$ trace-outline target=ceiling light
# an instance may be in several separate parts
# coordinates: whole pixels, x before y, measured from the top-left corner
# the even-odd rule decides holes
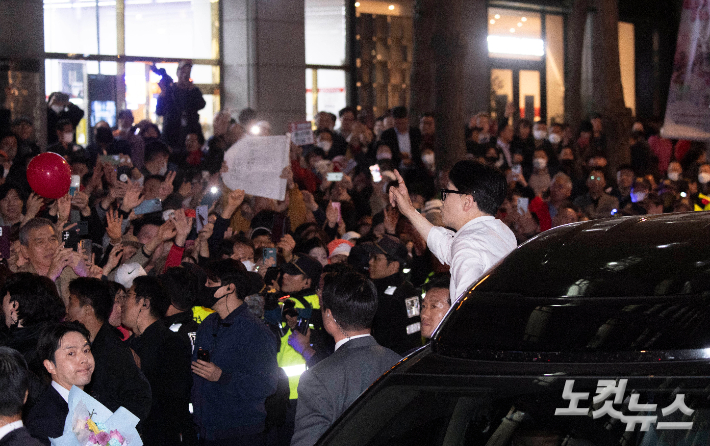
[[[515,31],[515,28],[511,28],[510,31],[511,33],[515,33],[516,29]]]
[[[491,19],[490,22],[490,24],[495,24],[496,23],[494,19]]]
[[[497,14],[493,17],[496,19],[500,19],[500,15],[498,14]]]
[[[521,20],[522,22],[526,22],[527,20],[527,18],[526,17],[522,17]]]
[[[395,6],[393,5],[389,5],[388,9],[392,11],[393,10],[395,9]]]
[[[355,7],[360,7],[360,2],[355,2]]]
[[[520,27],[522,27],[524,25],[520,22],[518,22],[517,26]]]

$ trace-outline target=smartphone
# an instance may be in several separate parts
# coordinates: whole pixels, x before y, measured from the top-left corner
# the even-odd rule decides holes
[[[197,359],[200,360],[207,362],[210,362],[210,355],[209,351],[201,348],[199,348],[197,354]]]
[[[199,233],[208,223],[208,206],[204,205],[196,207],[195,211],[196,217],[195,215],[196,221],[196,229]]]
[[[171,209],[163,211],[162,216],[163,221],[167,221],[174,216],[175,212],[175,210],[174,209]]]
[[[11,254],[11,248],[10,250],[11,245],[10,238],[11,226],[0,226],[0,253],[3,259],[8,260]]]
[[[81,239],[79,232],[79,227],[76,225],[70,229],[62,231],[62,242],[64,243],[64,247],[69,249],[76,250],[79,243]]]
[[[69,192],[70,196],[74,196],[76,191],[80,190],[81,181],[81,177],[78,175],[71,175],[71,180]]]
[[[78,221],[77,223],[76,221],[77,235],[80,236],[84,236],[88,235],[88,221]]]
[[[103,155],[99,157],[99,158],[103,163],[117,166],[118,165],[120,164],[120,156],[118,155]]]
[[[327,175],[327,181],[333,182],[337,182],[342,181],[343,177],[343,173],[341,172],[328,172]]]
[[[299,317],[297,320],[296,328],[295,329],[299,332],[304,335],[306,335],[309,325],[309,319]]]
[[[156,198],[144,201],[138,206],[133,210],[136,215],[141,215],[154,212],[158,212],[162,211],[162,204],[160,198]]]
[[[275,265],[277,253],[277,249],[275,248],[264,248],[264,255],[263,253],[264,259],[265,264],[267,260],[272,259],[273,259]]]
[[[378,183],[382,181],[382,177],[380,173],[380,170],[379,165],[376,164],[369,167],[372,176],[373,182]]]
[[[342,221],[341,220],[341,203],[339,202],[335,202],[331,203],[332,207],[336,208],[338,212],[338,222]]]
[[[79,252],[82,256],[86,256],[89,260],[91,259],[92,249],[92,240],[90,239],[81,239],[79,243],[77,245],[77,252]]]
[[[517,203],[518,212],[520,215],[524,215],[528,210],[529,202],[529,198],[523,197],[519,197]]]
[[[522,173],[522,168],[520,164],[514,164],[511,168],[512,173],[518,175]]]
[[[131,168],[127,166],[121,166],[116,169],[117,177],[118,180],[125,183],[131,176]]]

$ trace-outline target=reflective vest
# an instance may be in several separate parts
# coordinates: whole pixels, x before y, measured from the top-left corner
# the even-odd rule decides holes
[[[209,308],[200,306],[192,307],[193,320],[199,324],[201,324],[204,319],[211,314],[215,312],[215,311]]]
[[[290,399],[298,399],[297,389],[301,374],[306,370],[306,362],[305,358],[288,344],[288,339],[292,332],[288,327],[286,322],[282,322],[282,328],[287,330],[285,334],[281,338],[281,346],[277,356],[278,365],[282,368],[288,377],[290,390]],[[302,297],[310,306],[310,308],[306,307],[299,299],[294,298],[290,299],[295,302],[295,309],[297,309],[300,317],[310,319],[313,309],[320,310],[318,295],[315,294]],[[283,301],[279,303],[283,305]]]

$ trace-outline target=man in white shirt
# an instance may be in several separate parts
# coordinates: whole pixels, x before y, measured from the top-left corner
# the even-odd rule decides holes
[[[69,411],[68,404],[69,393],[73,385],[83,390],[91,380],[95,364],[89,341],[90,333],[83,325],[77,322],[61,322],[47,329],[39,339],[37,347],[37,353],[52,380],[51,385],[44,391],[28,414],[26,421],[28,429],[33,437],[46,445],[50,444],[49,438],[57,438],[62,436],[66,417]]]
[[[399,172],[394,171],[400,186],[390,188],[390,200],[413,225],[426,241],[429,248],[439,261],[450,266],[451,278],[450,291],[451,303],[456,302],[474,282],[515,248],[517,244],[514,233],[500,220],[495,219],[494,215],[505,198],[506,192],[506,179],[500,171],[492,167],[470,160],[464,160],[456,163],[449,172],[449,181],[446,189],[442,190],[442,200],[444,204],[442,211],[443,224],[453,230],[434,226],[422,215],[418,213],[412,205],[407,188]]]
[[[27,430],[23,425],[22,418],[22,409],[27,399],[29,386],[29,374],[26,362],[22,355],[17,351],[8,347],[0,347],[0,387],[1,391],[0,396],[0,446],[38,446],[42,444],[32,438]]]

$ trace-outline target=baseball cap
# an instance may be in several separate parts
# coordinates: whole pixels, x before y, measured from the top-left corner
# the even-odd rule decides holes
[[[336,255],[349,255],[351,248],[355,245],[351,242],[343,239],[336,239],[328,243],[329,258],[330,258]]]
[[[127,289],[131,288],[133,282],[136,277],[146,276],[147,274],[140,264],[136,263],[128,263],[120,266],[117,270],[115,277],[115,281],[123,286]]]
[[[397,238],[389,236],[385,236],[378,241],[365,243],[363,246],[371,254],[383,254],[400,262],[401,266],[405,264],[408,257],[408,253],[404,244]]]
[[[311,279],[311,284],[318,284],[320,280],[320,276],[322,271],[322,266],[320,262],[311,256],[304,254],[295,255],[295,253],[291,261],[282,265],[281,268],[282,272],[291,275],[304,275]]]

